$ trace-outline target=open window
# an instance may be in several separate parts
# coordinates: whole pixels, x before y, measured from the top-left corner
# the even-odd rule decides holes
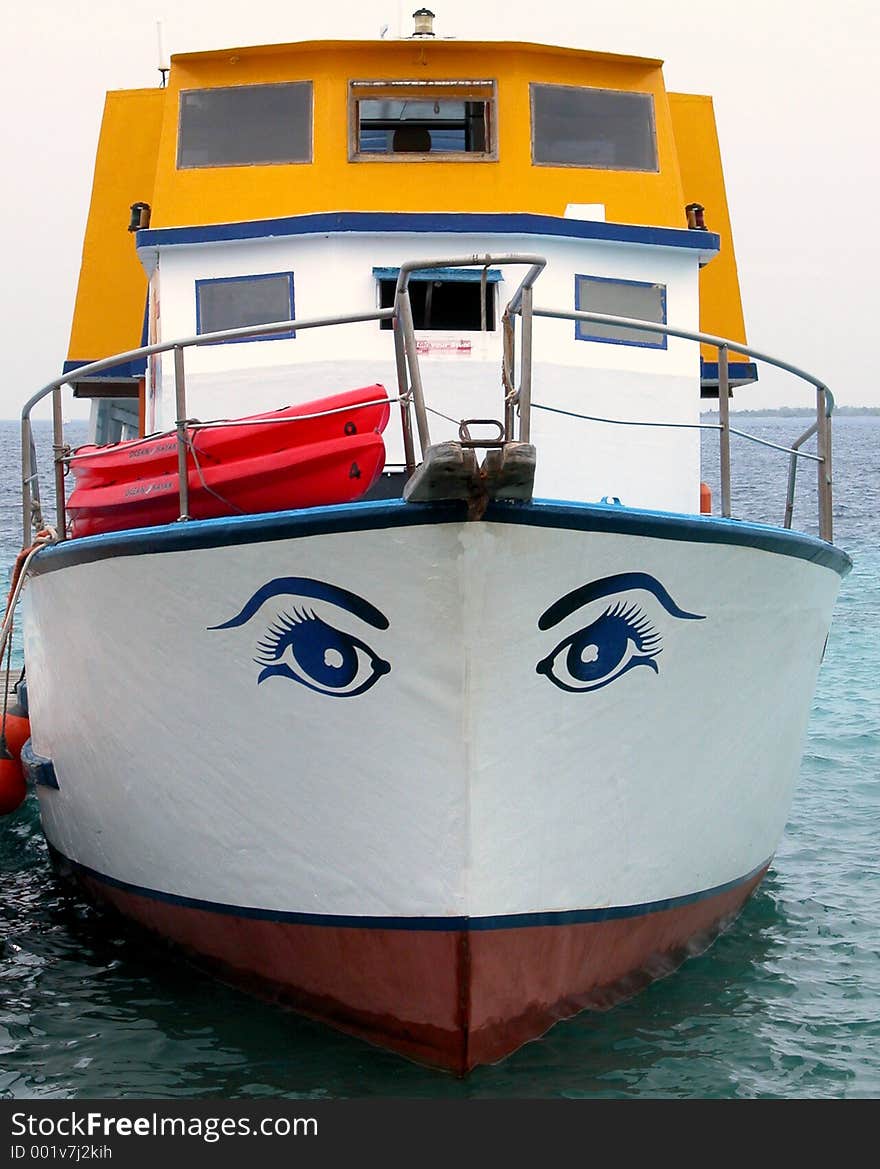
[[[350,83],[350,159],[364,161],[469,161],[492,160],[497,157],[494,136],[495,82],[487,80],[433,81],[402,80],[398,81],[354,81]]]
[[[494,331],[496,327],[495,286],[501,279],[500,269],[488,269],[484,283],[481,268],[443,268],[419,270],[410,274],[409,289],[415,329],[466,332]],[[378,282],[380,308],[393,307],[395,290],[399,272],[398,268],[374,268],[373,273]],[[392,320],[381,320],[381,329],[392,329]]]

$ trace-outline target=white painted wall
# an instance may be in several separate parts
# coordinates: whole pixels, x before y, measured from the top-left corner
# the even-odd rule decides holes
[[[661,283],[667,288],[667,318],[669,323],[696,330],[699,321],[697,255],[679,248],[540,237],[347,233],[162,248],[159,260],[160,331],[163,341],[196,333],[195,281],[201,279],[286,271],[294,272],[296,314],[300,319],[376,309],[379,300],[372,267],[394,267],[410,259],[445,258],[483,252],[538,252],[549,261],[535,288],[535,305],[573,309],[575,273]],[[187,406],[191,418],[237,417],[379,381],[394,395],[397,385],[391,334],[372,322],[299,332],[296,338],[221,345],[187,352]],[[699,421],[699,354],[695,344],[669,337],[667,350],[576,340],[573,321],[539,320],[535,326],[533,400],[540,405],[612,419],[696,425]],[[626,505],[690,512],[699,509],[699,431],[617,426],[571,419],[535,409],[531,434],[538,448],[537,497],[595,500],[616,495]],[[453,419],[502,416],[501,331],[490,334],[428,331],[418,335],[433,344],[469,339],[470,352],[423,355],[421,366],[428,406]],[[175,422],[173,365],[167,358],[148,415],[148,425],[160,431]],[[526,269],[507,267],[497,293],[496,322]],[[386,433],[389,464],[402,462],[400,430],[395,413]],[[457,426],[432,414],[432,441],[457,437]]]

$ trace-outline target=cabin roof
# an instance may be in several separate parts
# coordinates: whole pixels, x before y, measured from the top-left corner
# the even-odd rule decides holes
[[[541,53],[593,62],[605,62],[657,68],[663,65],[662,59],[575,48],[538,42],[502,41],[476,41],[437,37],[433,38],[398,38],[387,40],[321,40],[234,47],[173,55],[171,59],[172,67],[175,63],[189,65],[228,59],[231,55],[243,59],[299,53],[307,54],[331,51],[364,49],[373,52],[378,48],[387,49],[391,54],[407,48],[427,46],[434,52],[469,50],[511,53]]]

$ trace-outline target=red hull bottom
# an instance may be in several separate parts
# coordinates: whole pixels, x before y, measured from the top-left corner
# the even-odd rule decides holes
[[[702,949],[733,920],[768,870],[766,866],[736,885],[669,909],[584,923],[467,930],[376,928],[302,924],[258,919],[173,903],[112,885],[82,871],[75,874],[87,892],[143,926],[182,947],[193,960],[236,985],[413,1060],[462,1075],[479,1065],[496,1063],[561,1020],[589,1007],[604,1008],[634,993]]]

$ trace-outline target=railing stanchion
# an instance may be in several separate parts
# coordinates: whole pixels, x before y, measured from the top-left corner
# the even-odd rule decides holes
[[[22,417],[21,440],[22,484],[22,547],[30,547],[32,530],[31,521],[32,497],[32,477],[34,473],[32,462],[31,422],[29,415]]]
[[[408,286],[404,284],[398,290],[396,301],[397,312],[403,328],[404,345],[409,371],[409,378],[422,457],[424,460],[425,453],[430,444],[430,435],[421,377],[418,360],[412,309]]]
[[[399,315],[395,315],[392,321],[401,421],[407,477],[412,475],[416,467],[411,412],[411,397],[408,384],[405,344]]]
[[[177,445],[179,488],[179,521],[186,521],[190,519],[189,512],[187,458],[187,439],[186,430],[187,418],[184,361],[184,351],[182,345],[174,346],[174,368],[175,384]]]
[[[515,357],[515,327],[513,315],[506,311],[502,319],[502,339],[503,345],[502,368],[502,387],[504,395],[504,436],[506,442],[514,440],[515,407],[514,367]]]
[[[832,481],[831,420],[828,408],[827,391],[824,386],[817,386],[817,452],[822,461],[817,464],[818,486],[819,534],[821,539],[832,542],[833,538]]]
[[[719,400],[720,446],[721,513],[723,517],[731,518],[731,475],[730,450],[729,386],[728,347],[722,344],[718,349],[718,378]]]
[[[53,391],[53,445],[56,500],[56,531],[59,540],[64,540],[66,536],[66,511],[63,424],[61,389],[58,385]]]
[[[519,440],[524,443],[530,442],[530,430],[532,371],[533,306],[533,289],[530,283],[522,290],[522,323],[519,404],[520,421],[519,432]]]

